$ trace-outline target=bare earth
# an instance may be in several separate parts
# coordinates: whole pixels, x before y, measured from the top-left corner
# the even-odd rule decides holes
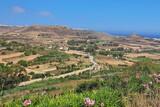
[[[103,64],[116,65],[116,66],[119,65],[126,65],[130,66],[134,64],[133,62],[130,62],[126,60],[122,60],[114,59],[111,57],[104,56],[100,55],[99,54],[96,58],[97,63]]]
[[[29,55],[31,56],[18,57],[13,57],[4,59],[5,62],[13,62],[15,64],[19,62],[20,60],[31,61],[40,56],[41,55]]]
[[[143,56],[153,59],[157,60],[160,59],[160,55],[159,54],[155,54],[143,53],[129,53],[131,54],[127,54],[126,57],[131,58],[143,57]]]
[[[0,55],[0,63],[6,63],[4,60],[6,59],[18,57],[24,55],[24,53],[20,52],[16,52],[18,53],[14,53],[5,55]]]

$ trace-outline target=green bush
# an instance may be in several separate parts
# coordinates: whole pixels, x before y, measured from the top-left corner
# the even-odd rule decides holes
[[[93,82],[83,83],[79,85],[76,89],[76,92],[80,93],[78,92],[90,91],[94,89],[100,88],[100,84],[98,82],[94,81]]]
[[[24,53],[25,57],[26,56],[32,55],[32,51],[30,50],[26,50]]]
[[[94,100],[95,100],[95,107],[99,107],[100,105],[100,103],[104,103],[105,107],[124,107],[123,103],[122,102],[121,94],[118,91],[106,88],[104,88],[96,91],[81,93],[78,94],[74,93],[67,93],[67,94],[56,97],[51,96],[47,95],[39,96],[26,96],[22,98],[19,100],[12,101],[6,104],[5,103],[5,107],[22,107],[22,102],[23,104],[24,99],[31,99],[32,103],[29,107],[84,107],[84,103],[83,103],[85,98],[88,97]]]
[[[133,76],[129,79],[128,84],[128,88],[129,92],[142,92],[144,88],[143,88],[142,84],[142,80],[138,79],[134,76]]]
[[[43,78],[45,78],[45,74],[33,74],[32,77],[32,79]]]
[[[102,85],[113,89],[117,89],[121,90],[126,88],[127,87],[127,83],[120,78],[121,77],[115,76],[107,76],[107,77],[103,79],[105,79],[102,83]]]
[[[67,54],[62,52],[56,51],[52,51],[46,55],[42,56],[41,56],[37,58],[32,62],[30,63],[33,64],[42,64],[50,62],[58,61],[59,62],[69,59],[70,56]]]
[[[30,64],[28,62],[24,60],[21,60],[17,63],[24,67],[26,67]]]

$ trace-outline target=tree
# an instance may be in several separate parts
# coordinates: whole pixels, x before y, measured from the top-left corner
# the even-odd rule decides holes
[[[27,61],[23,60],[21,60],[17,63],[24,67],[27,67],[29,65]]]
[[[27,49],[24,53],[25,56],[28,56],[32,54],[32,51],[28,50]]]

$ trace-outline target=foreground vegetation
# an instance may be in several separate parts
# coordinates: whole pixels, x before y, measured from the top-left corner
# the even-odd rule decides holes
[[[48,92],[45,93],[41,92],[36,95],[34,94],[27,95],[19,99],[8,102],[4,105],[7,107],[21,107],[26,99],[29,99],[33,102],[29,105],[32,107],[58,107],[56,106],[65,107],[87,107],[84,100],[87,98],[91,99],[91,100],[95,101],[94,105],[89,107],[144,107],[158,107],[160,103],[159,104],[160,95],[159,90],[160,86],[158,81],[157,80],[159,73],[158,71],[160,70],[159,66],[154,63],[148,63],[140,62],[135,65],[131,67],[121,67],[112,69],[109,73],[107,70],[103,70],[99,72],[91,74],[90,73],[90,72],[82,74],[79,76],[67,77],[66,79],[62,79],[51,81],[53,80],[44,82],[44,83],[46,87],[56,82],[57,83],[61,83],[65,82],[69,80],[80,80],[84,78],[89,79],[93,80],[89,82],[85,82],[75,87],[73,91],[70,91],[70,89],[64,91],[60,94],[58,96],[47,94]],[[37,87],[42,86],[43,88],[43,82],[39,83],[34,83]],[[31,88],[31,89],[35,88],[33,83],[33,85],[28,86],[33,88]],[[57,89],[56,87],[55,87],[50,90],[47,91],[49,91]],[[42,84],[40,85],[38,86],[38,84]],[[99,76],[96,75],[101,75]]]
[[[24,55],[27,56],[33,54],[39,54],[41,55],[31,61],[20,60],[17,64],[10,63],[4,64],[0,64],[0,100],[2,103],[0,106],[9,107],[20,107],[24,106],[33,107],[160,107],[159,99],[160,101],[160,61],[145,57],[140,57],[128,59],[134,63],[132,66],[120,66],[105,64],[98,72],[90,71],[85,72],[79,75],[73,75],[65,78],[44,80],[39,82],[32,83],[32,84],[20,87],[17,85],[21,82],[36,78],[44,78],[51,75],[49,73],[43,74],[35,74],[32,72],[28,74],[25,70],[26,67],[36,65],[38,68],[38,65],[47,63],[52,64],[53,62],[60,63],[57,67],[61,74],[71,72],[78,69],[82,68],[82,64],[74,64],[68,65],[64,62],[66,62],[72,57],[79,58],[79,56],[75,56],[69,55],[61,51],[57,50],[45,50],[45,51],[41,48],[32,47],[21,44],[14,42],[9,43],[5,43],[1,40],[1,45],[13,50],[12,51],[24,52]],[[125,60],[125,53],[132,52],[129,50],[125,50],[122,48],[117,48],[109,50],[101,50],[97,51],[97,46],[102,42],[96,41],[97,42],[79,41],[77,44],[77,41],[68,41],[69,48],[83,51],[88,52],[95,56],[98,54],[114,58],[116,60]],[[83,45],[87,43],[86,47]],[[36,52],[33,51],[36,50]]]
[[[24,100],[29,98],[30,99],[33,101],[30,107],[81,107],[85,106],[84,101],[84,99],[88,97],[95,100],[95,107],[99,107],[101,104],[102,103],[108,107],[123,107],[123,102],[122,104],[121,96],[119,92],[115,90],[115,91],[111,89],[106,88],[104,89],[100,89],[96,91],[90,92],[78,93],[80,94],[72,93],[68,93],[64,95],[58,97],[54,97],[49,95],[37,96],[27,96],[23,98],[12,103],[9,103],[5,106],[8,107],[21,107]]]

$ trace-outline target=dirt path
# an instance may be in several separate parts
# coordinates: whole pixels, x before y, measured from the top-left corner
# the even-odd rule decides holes
[[[94,57],[89,54],[84,54],[84,53],[82,54],[86,56],[87,55],[89,57],[90,61],[92,64],[93,65],[89,67],[84,69],[75,71],[68,73],[57,76],[45,78],[43,79],[42,78],[30,80],[31,81],[22,82],[17,86],[23,86],[31,84],[35,82],[38,82],[44,80],[53,79],[65,78],[65,77],[74,75],[78,75],[86,71],[91,70],[95,71],[99,69],[101,67],[94,61]]]

